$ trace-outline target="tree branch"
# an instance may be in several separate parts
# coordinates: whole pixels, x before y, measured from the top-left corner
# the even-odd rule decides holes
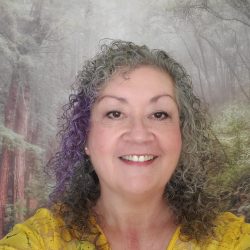
[[[239,22],[244,25],[248,27],[250,27],[250,23],[249,23],[245,21],[234,17],[235,18],[232,18],[226,17],[222,15],[213,9],[212,7],[208,6],[208,2],[207,0],[203,0],[203,1],[200,5],[196,4],[189,5],[187,6],[186,4],[186,9],[188,10],[195,9],[199,9],[204,10],[211,14],[217,18],[224,21],[234,21]],[[231,4],[229,5],[233,8]],[[235,7],[234,9],[236,9]]]

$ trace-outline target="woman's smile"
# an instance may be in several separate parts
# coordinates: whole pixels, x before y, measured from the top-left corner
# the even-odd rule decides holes
[[[148,166],[153,163],[153,162],[157,157],[157,156],[149,154],[140,154],[142,155],[136,154],[128,154],[130,155],[125,155],[118,158],[126,164],[130,165],[131,166]]]

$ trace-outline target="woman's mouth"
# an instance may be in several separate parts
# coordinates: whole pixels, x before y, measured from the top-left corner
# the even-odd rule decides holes
[[[129,155],[124,155],[120,157],[119,158],[125,163],[130,165],[134,165],[143,166],[151,164],[157,157],[158,156],[148,154],[142,155],[136,155],[133,154]]]

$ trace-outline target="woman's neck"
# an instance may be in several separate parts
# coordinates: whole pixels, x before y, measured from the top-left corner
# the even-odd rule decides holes
[[[135,199],[135,197],[128,197],[112,195],[107,196],[102,194],[96,205],[95,210],[98,216],[98,221],[113,249],[154,249],[153,245],[158,241],[158,244],[162,244],[166,247],[174,232],[177,227],[174,222],[174,218],[173,214],[162,197],[162,195],[155,195],[151,197],[147,197]],[[116,248],[116,244],[121,244],[128,247],[126,248]]]

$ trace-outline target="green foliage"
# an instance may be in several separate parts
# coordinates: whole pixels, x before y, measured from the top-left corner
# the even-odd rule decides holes
[[[49,194],[51,193],[52,180],[50,180],[49,175],[45,172],[44,167],[45,165],[42,159],[35,158],[33,162],[34,165],[30,166],[30,169],[31,177],[29,181],[26,186],[25,191],[26,198],[37,200],[36,201],[39,207],[44,205],[47,203]]]
[[[214,124],[214,128],[216,133],[219,140],[223,146],[227,156],[228,162],[228,166],[223,174],[224,183],[230,182],[231,177],[234,178],[241,175],[242,172],[246,171],[250,171],[250,136],[249,138],[250,130],[250,111],[247,105],[241,104],[231,104],[226,107],[216,118]]]
[[[225,190],[229,192],[231,199],[231,205],[230,209],[236,213],[243,214],[250,220],[250,208],[249,204],[250,200],[250,133],[250,111],[248,104],[240,103],[236,103],[227,106],[216,118],[214,124],[214,129],[220,142],[221,142],[227,157],[227,165],[216,178],[216,181],[222,185]]]
[[[25,140],[24,136],[20,135],[21,134],[16,133],[12,130],[5,127],[4,125],[0,124],[0,136],[5,139],[5,145],[7,145],[8,146],[10,150],[14,150],[16,148],[21,148],[26,150],[31,151],[38,155],[41,155],[43,152],[44,154],[44,149],[43,149],[36,145],[30,143]]]

